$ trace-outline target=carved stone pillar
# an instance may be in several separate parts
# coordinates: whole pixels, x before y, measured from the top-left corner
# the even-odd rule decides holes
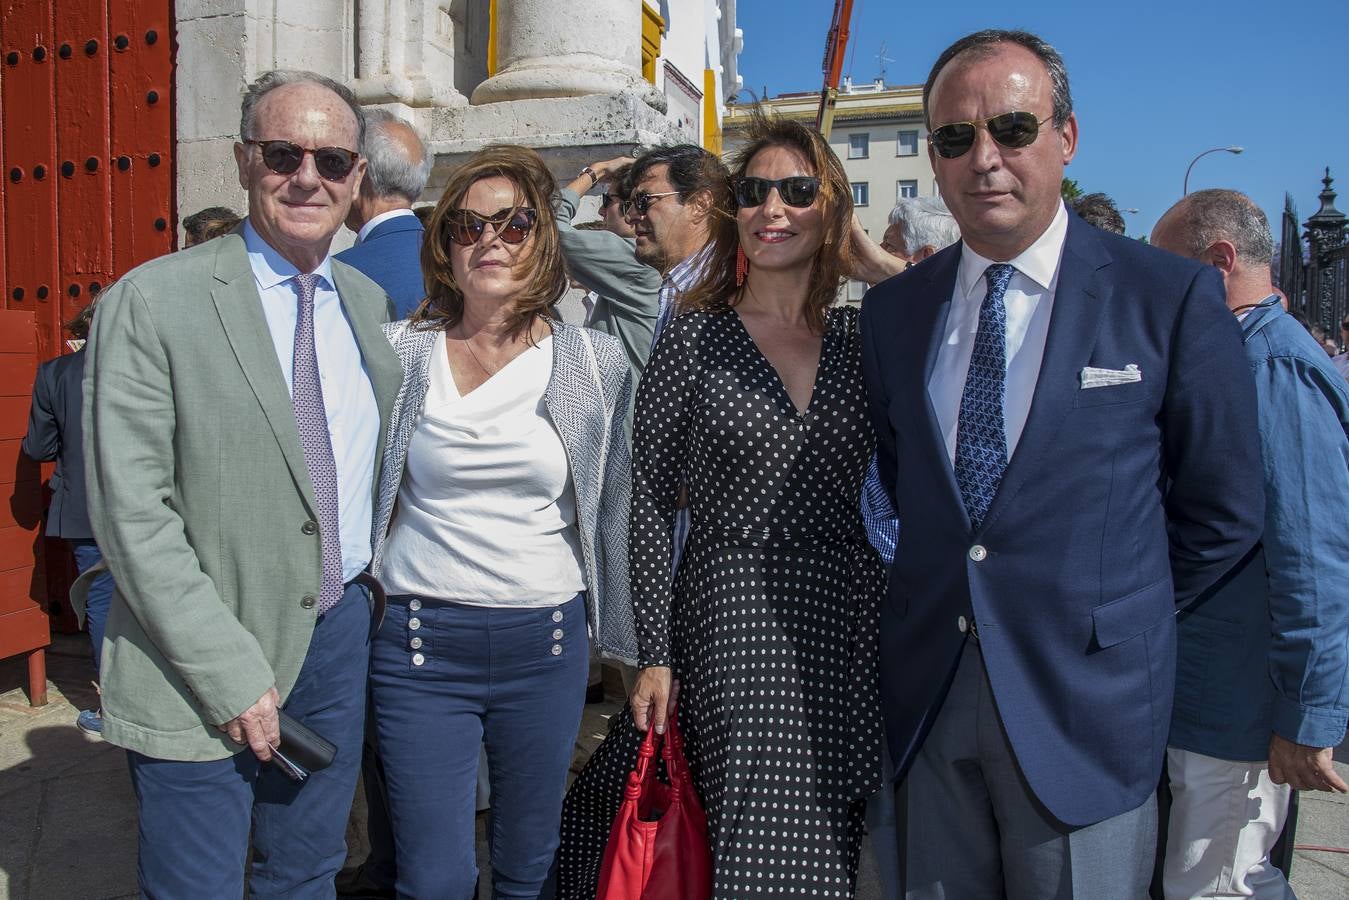
[[[496,42],[497,73],[478,86],[471,97],[474,105],[514,100],[573,97],[594,94],[635,94],[652,107],[664,111],[664,100],[641,75],[641,0],[519,0],[497,3]]]
[[[375,1],[357,4],[357,77],[350,85],[362,103],[401,103],[411,107],[450,107],[467,105],[467,98],[455,89],[454,42],[456,23],[436,0],[416,0],[399,4]]]

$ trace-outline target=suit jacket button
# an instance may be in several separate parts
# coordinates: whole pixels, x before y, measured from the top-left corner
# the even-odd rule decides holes
[[[983,562],[987,557],[988,553],[985,547],[981,545],[973,545],[968,552],[970,559],[975,562]]]
[[[307,610],[315,607],[317,601],[313,595],[305,595],[300,602],[301,607]]]
[[[968,619],[962,615],[957,618],[957,626],[960,633],[967,633],[968,629]]]
[[[301,528],[302,533],[306,535],[312,535],[316,533],[318,529],[317,524],[313,521],[306,521]]]

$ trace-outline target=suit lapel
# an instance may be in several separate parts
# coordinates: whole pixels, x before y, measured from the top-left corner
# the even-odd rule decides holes
[[[377,491],[391,410],[402,381],[402,368],[382,328],[383,320],[376,313],[385,307],[383,296],[372,296],[369,286],[361,284],[354,271],[335,260],[330,270],[345,313],[350,324],[372,385],[380,417],[380,429],[375,462],[375,490]]]
[[[1009,503],[1030,470],[1047,456],[1055,435],[1076,399],[1081,369],[1088,364],[1094,349],[1101,320],[1113,294],[1108,279],[1098,278],[1098,271],[1111,263],[1107,252],[1085,223],[1070,213],[1068,228],[1044,353],[1025,427],[983,524],[985,532],[994,524],[1002,508]]]
[[[923,295],[939,297],[939,302],[924,307],[925,318],[915,322],[914,335],[927,335],[927,344],[922,350],[922,375],[917,384],[919,394],[915,399],[915,408],[923,429],[921,445],[926,456],[926,470],[938,474],[968,530],[969,521],[949,457],[944,438],[928,388],[944,339],[959,267],[962,244],[958,242],[929,263],[931,270]]]
[[[299,437],[292,402],[263,311],[254,276],[249,264],[242,236],[231,234],[222,239],[217,256],[215,276],[218,283],[212,291],[212,297],[230,346],[273,431],[293,479],[300,490],[312,515],[317,516],[317,505]]]

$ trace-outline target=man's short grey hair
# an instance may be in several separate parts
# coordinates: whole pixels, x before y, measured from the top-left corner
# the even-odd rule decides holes
[[[1073,107],[1068,75],[1063,59],[1053,46],[1036,35],[1023,30],[986,29],[962,37],[944,50],[932,67],[923,88],[922,96],[925,124],[932,128],[930,104],[931,92],[940,73],[954,58],[969,51],[975,59],[992,56],[1001,45],[1012,44],[1022,47],[1036,56],[1046,68],[1051,86],[1052,121],[1055,128],[1062,129],[1073,111]]]
[[[901,198],[888,216],[888,225],[899,225],[902,229],[904,245],[903,250],[906,255],[912,257],[924,247],[929,245],[940,250],[960,240],[959,226],[941,198],[937,197]]]
[[[419,198],[429,178],[433,161],[421,136],[411,124],[384,109],[372,109],[365,112],[367,131],[360,151],[367,160],[367,169],[362,191],[368,190],[371,196],[382,198],[400,197],[411,203]],[[417,137],[420,159],[410,159],[404,144],[389,133],[391,125],[404,125]]]
[[[1182,238],[1189,256],[1196,258],[1220,239],[1233,244],[1239,259],[1251,265],[1271,266],[1274,250],[1273,239],[1265,213],[1246,194],[1230,189],[1210,189],[1191,193],[1185,198],[1180,221]]]
[[[271,140],[270,136],[256,134],[257,108],[264,95],[284,85],[302,83],[312,83],[328,89],[338,96],[352,111],[358,126],[357,147],[348,149],[359,149],[365,139],[365,113],[350,89],[335,80],[311,71],[278,69],[265,72],[246,87],[241,106],[240,137],[244,140]]]

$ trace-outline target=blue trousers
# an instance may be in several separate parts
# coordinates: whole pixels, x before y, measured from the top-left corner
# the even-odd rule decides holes
[[[485,743],[491,787],[491,852],[494,898],[538,898],[549,895],[548,873],[558,845],[561,809],[588,678],[589,644],[583,594],[557,606],[524,609],[475,607],[406,596],[391,596],[387,616],[372,649],[371,692],[397,853],[397,892],[400,898],[466,900],[475,896],[475,800],[480,745]]]
[[[338,605],[318,618],[301,672],[284,705],[284,710],[338,747],[334,763],[297,785],[272,764],[262,765],[248,748],[222,760],[199,762],[160,760],[129,752],[131,775],[139,806],[139,879],[142,896],[150,900],[238,900],[244,893],[244,870],[252,833],[253,860],[248,882],[248,896],[328,900],[334,896],[333,880],[346,858],[345,831],[361,759],[369,648],[370,614],[366,589],[350,585]]]
[[[102,646],[108,614],[115,586],[111,572],[105,571],[93,579],[89,587],[85,612],[96,671],[100,668]],[[102,553],[93,539],[73,539],[68,542],[75,559],[78,571],[82,574],[102,560]]]

